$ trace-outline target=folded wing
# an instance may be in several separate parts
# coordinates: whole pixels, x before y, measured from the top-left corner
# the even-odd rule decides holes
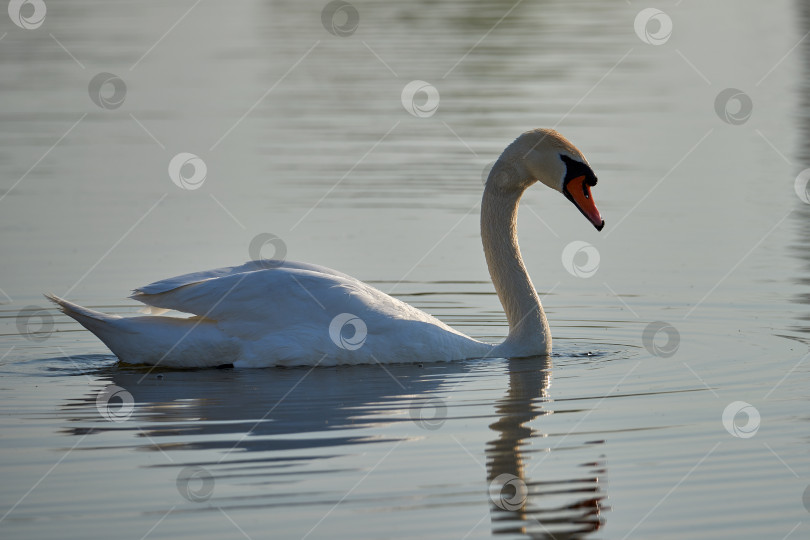
[[[426,322],[448,328],[435,318],[354,278],[327,268],[303,263],[286,262],[274,265],[261,260],[234,267],[223,268],[179,276],[160,281],[135,290],[132,298],[150,306],[189,313],[216,322],[219,327],[230,335],[246,339],[263,339],[268,333],[281,332],[298,333],[306,329],[326,333],[333,318],[342,313],[349,312],[363,319],[369,327],[369,333],[385,332],[394,320],[408,320]]]

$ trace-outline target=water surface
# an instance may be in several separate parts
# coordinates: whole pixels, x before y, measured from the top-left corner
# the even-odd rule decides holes
[[[672,22],[672,35],[655,46],[656,21],[638,36],[633,22],[645,5],[629,2],[355,2],[358,26],[342,11],[326,29],[321,5],[296,2],[97,3],[49,2],[42,26],[25,30],[6,18],[0,24],[0,142],[0,375],[2,379],[0,529],[4,538],[179,538],[482,538],[803,538],[810,529],[808,434],[809,207],[796,195],[794,180],[810,161],[807,93],[810,16],[801,2],[666,2],[658,6]],[[599,234],[562,197],[539,187],[525,194],[519,224],[523,254],[551,321],[555,350],[551,359],[488,359],[456,364],[249,370],[170,371],[121,366],[96,338],[43,303],[45,290],[106,312],[133,315],[139,307],[125,298],[133,288],[170,275],[244,262],[252,238],[267,231],[283,239],[289,259],[320,263],[359,277],[478,338],[497,341],[508,331],[482,257],[477,225],[482,173],[511,139],[533,127],[556,127],[583,150],[601,179],[594,193],[607,225]],[[192,152],[205,162],[208,173],[199,189],[182,190],[168,178],[169,161],[180,152]],[[421,118],[403,107],[402,89],[416,79],[436,87],[438,107],[416,96]],[[562,252],[574,240],[592,244],[600,259],[591,273],[586,253],[564,262]],[[123,94],[111,83],[93,95],[89,83],[101,72],[119,78]],[[740,101],[716,104],[725,88],[738,88],[753,105]],[[657,321],[666,330],[645,341],[645,329]]]

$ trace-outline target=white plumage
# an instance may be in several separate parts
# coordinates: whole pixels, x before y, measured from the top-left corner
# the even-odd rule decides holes
[[[583,176],[574,177],[563,156],[578,164],[576,173],[591,171],[581,154],[557,132],[539,129],[522,135],[504,151],[489,177],[482,202],[482,237],[490,272],[510,324],[509,338],[497,346],[478,341],[458,332],[432,316],[346,274],[317,265],[284,261],[265,260],[173,277],[136,289],[131,297],[151,307],[190,313],[190,318],[158,316],[118,317],[85,308],[53,295],[45,295],[105,343],[122,362],[179,367],[212,367],[224,364],[247,367],[452,361],[485,356],[521,356],[550,354],[551,340],[545,315],[521,259],[515,229],[518,202],[525,188],[538,180],[566,194],[600,230],[601,218],[566,192],[572,179],[580,183],[574,188],[587,190],[587,198],[593,204]],[[587,186],[596,183],[591,172]]]
[[[135,290],[132,298],[154,307],[175,310],[196,315],[185,319],[164,316],[116,317],[89,310],[52,296],[62,309],[94,333],[124,362],[181,367],[210,367],[231,363],[239,367],[353,364],[403,362],[443,361],[485,355],[493,346],[477,342],[457,332],[437,319],[360,281],[325,267],[284,261],[252,261],[240,266],[204,271],[166,279]],[[345,313],[353,315],[363,322],[360,328],[346,323],[330,330],[333,319]]]

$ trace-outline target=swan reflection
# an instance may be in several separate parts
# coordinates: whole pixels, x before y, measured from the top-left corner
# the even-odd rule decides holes
[[[606,473],[603,457],[581,461],[583,452],[566,452],[570,450],[585,449],[591,456],[604,441],[590,442],[580,446],[566,443],[565,448],[558,448],[564,441],[566,435],[557,435],[556,442],[528,424],[537,418],[552,414],[551,410],[542,406],[549,401],[548,390],[551,380],[551,363],[548,357],[509,359],[509,385],[506,395],[496,402],[495,409],[499,419],[489,427],[499,435],[487,444],[486,451],[492,529],[494,534],[525,535],[531,538],[548,539],[567,539],[582,538],[602,527],[603,502],[606,497],[601,480]],[[550,459],[561,454],[568,454],[562,459]]]
[[[320,369],[214,370],[146,372],[145,368],[107,367],[86,375],[93,387],[64,403],[60,431],[83,442],[75,448],[77,452],[127,453],[134,456],[135,470],[148,488],[137,507],[156,519],[171,512],[170,520],[196,520],[190,516],[208,512],[259,511],[265,523],[285,524],[300,536],[320,524],[319,519],[338,506],[352,513],[353,508],[409,502],[401,491],[384,491],[386,497],[361,496],[362,488],[374,482],[374,476],[355,493],[346,486],[359,485],[374,468],[375,460],[391,454],[391,460],[409,458],[406,442],[422,441],[445,421],[445,413],[435,406],[449,381],[463,381],[472,368],[470,363],[423,368],[418,365],[370,366]]]
[[[302,451],[351,445],[395,441],[393,436],[369,436],[369,428],[394,421],[412,422],[407,414],[391,418],[389,412],[403,406],[404,395],[432,396],[441,383],[440,378],[425,378],[425,370],[414,364],[384,367],[374,366],[328,368],[247,370],[229,369],[148,373],[143,369],[113,367],[101,374],[100,381],[107,385],[65,405],[65,409],[75,412],[73,422],[82,424],[92,419],[92,427],[71,427],[67,431],[72,434],[111,431],[134,430],[139,435],[138,448],[152,450],[210,450],[228,454],[282,451]],[[121,407],[129,405],[132,422],[98,422],[100,416],[107,420],[122,414]],[[443,378],[463,373],[467,368],[460,364],[447,364],[441,371]],[[107,395],[119,397],[105,406],[98,398]],[[128,396],[122,406],[121,397]]]
[[[81,449],[127,448],[152,451],[167,458],[150,461],[146,468],[169,472],[182,496],[190,501],[212,503],[184,507],[183,512],[206,511],[216,507],[282,509],[291,504],[332,506],[343,499],[341,488],[324,489],[327,475],[362,478],[370,464],[361,460],[337,461],[330,459],[360,453],[368,445],[380,442],[399,447],[400,459],[415,455],[400,440],[433,441],[433,453],[460,423],[478,417],[467,408],[478,407],[495,415],[490,427],[496,436],[485,445],[486,477],[467,491],[444,486],[429,495],[429,500],[446,497],[445,487],[465,501],[488,501],[493,533],[547,539],[582,538],[602,528],[605,505],[603,441],[583,441],[581,436],[539,432],[537,419],[566,411],[550,407],[551,364],[546,358],[540,357],[440,365],[426,369],[416,365],[370,366],[322,369],[300,369],[169,371],[144,376],[145,370],[106,367],[93,377],[97,387],[63,406],[69,418],[65,432],[71,435],[97,434],[95,444],[81,445]],[[459,403],[446,399],[448,389],[464,394],[462,384],[495,381],[506,391],[493,405],[487,400]],[[425,494],[390,494],[401,508],[422,508]],[[574,426],[583,413],[573,411],[563,430]],[[300,488],[286,489],[291,482],[300,483]],[[233,483],[239,483],[238,494],[234,496]],[[503,365],[507,367],[508,383],[504,380]],[[389,427],[402,422],[402,429]]]

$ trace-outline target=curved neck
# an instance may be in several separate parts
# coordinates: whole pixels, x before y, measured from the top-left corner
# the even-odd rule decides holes
[[[511,191],[505,192],[494,187],[488,182],[483,196],[481,210],[481,234],[485,255],[491,278],[505,312],[509,325],[509,336],[499,348],[502,355],[509,356],[548,355],[551,351],[551,338],[548,323],[542,306],[521,257],[516,230],[518,204],[523,191]]]

